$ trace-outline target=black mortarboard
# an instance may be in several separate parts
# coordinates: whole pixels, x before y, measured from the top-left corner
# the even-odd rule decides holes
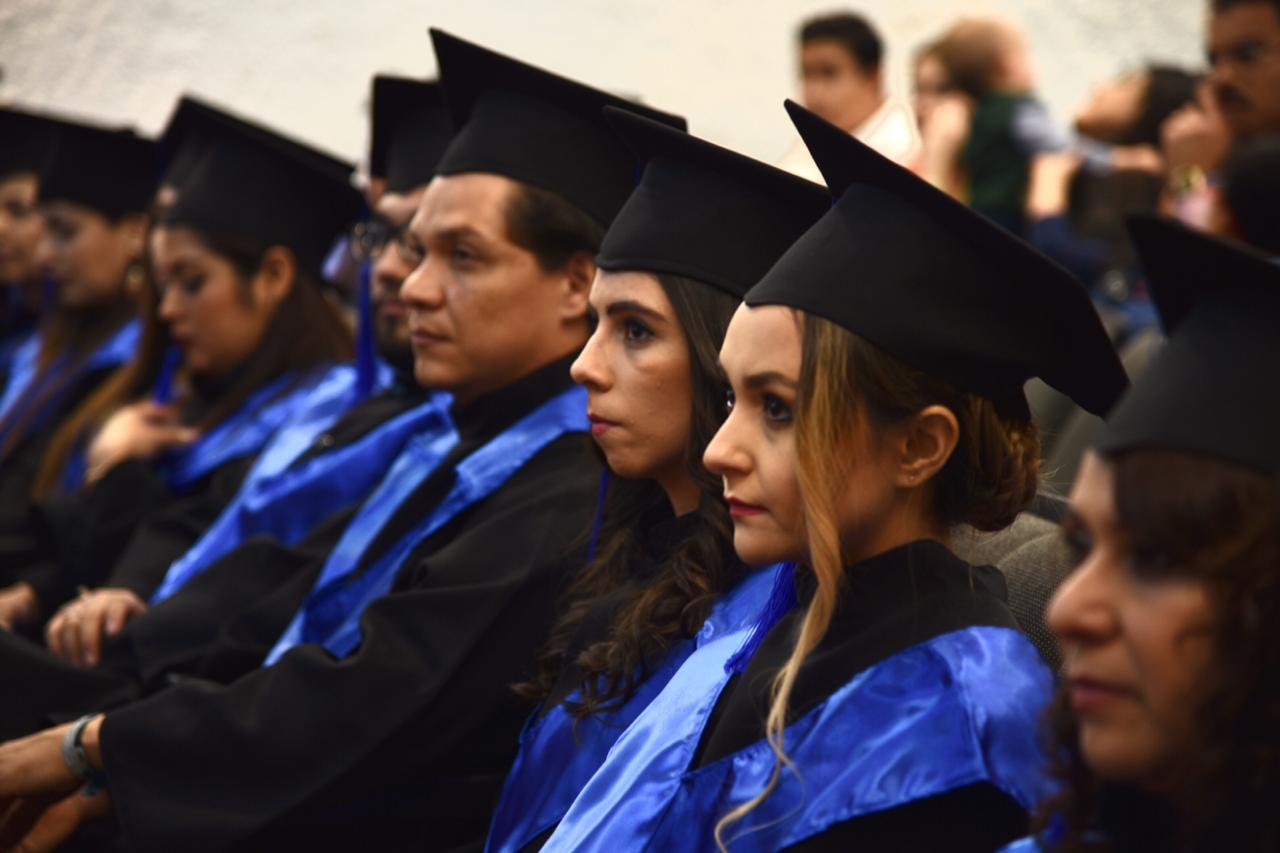
[[[1036,375],[1092,412],[1104,415],[1127,385],[1124,370],[1082,285],[1069,273],[1020,240],[829,123],[788,100],[787,108],[837,202],[744,298],[749,305],[782,304],[821,316],[863,337],[906,364],[1004,406],[1025,412],[1024,382]]]
[[[1131,217],[1128,227],[1145,269],[1149,290],[1170,339],[1112,413],[1095,445],[1104,455],[1139,449],[1163,449],[1206,454],[1280,477],[1280,397],[1277,393],[1277,379],[1280,375],[1280,346],[1276,345],[1275,329],[1280,320],[1280,263],[1247,246],[1200,232],[1171,220],[1148,215]]]
[[[606,227],[635,186],[635,159],[604,121],[602,111],[606,105],[622,108],[684,130],[684,119],[648,108],[526,64],[432,28],[431,33],[445,99],[457,133],[437,166],[438,175],[478,172],[497,174],[558,194]]]
[[[45,171],[54,147],[54,132],[52,123],[40,115],[9,108],[0,108],[0,178],[24,172],[38,175]]]
[[[606,119],[645,165],[640,181],[607,232],[596,263],[606,270],[636,270],[685,276],[717,287],[740,298],[769,270],[785,250],[831,206],[827,189],[770,166],[630,112],[609,107],[605,109]]]
[[[385,178],[387,191],[401,193],[427,184],[435,173],[436,166],[453,135],[452,126],[437,83],[383,75],[377,75],[373,81],[372,108],[372,126],[370,150],[370,175]]]
[[[55,139],[52,155],[40,177],[40,198],[42,202],[69,201],[93,209],[111,219],[148,210],[158,181],[160,164],[157,143],[124,129],[107,129],[59,118],[52,120]]]
[[[185,97],[175,114],[189,124],[176,151],[195,145],[193,159],[184,164],[177,199],[162,215],[163,224],[184,225],[209,235],[246,238],[265,248],[278,244],[292,249],[304,269],[317,273],[337,237],[364,212],[363,198],[351,184],[352,165],[268,129]]]

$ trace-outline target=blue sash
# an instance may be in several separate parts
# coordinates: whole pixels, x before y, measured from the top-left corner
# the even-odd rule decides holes
[[[0,421],[5,421],[21,401],[34,398],[43,386],[47,386],[64,370],[63,361],[56,362],[38,382],[37,373],[41,343],[39,333],[32,333],[14,352],[7,386],[0,400]],[[117,366],[128,360],[133,354],[141,333],[141,322],[134,318],[125,324],[88,357],[80,369],[82,373]],[[7,439],[8,428],[0,432],[0,445]],[[39,423],[40,414],[31,424]]]
[[[449,395],[440,394],[384,423],[352,443],[315,455],[298,465],[293,464],[345,410],[345,404],[359,388],[355,369],[345,366],[335,370],[308,401],[308,408],[279,430],[263,450],[232,501],[190,550],[172,565],[151,600],[155,604],[167,599],[218,559],[252,536],[267,534],[287,545],[295,544],[321,520],[341,508],[362,501],[415,433],[426,437],[428,447],[437,436],[453,433],[448,415]]]
[[[1037,719],[1050,698],[1053,679],[1030,642],[1019,632],[1004,628],[976,627],[948,633],[889,657],[857,675],[784,732],[785,749],[804,780],[785,769],[773,794],[729,830],[731,850],[778,850],[844,821],[979,782],[990,782],[1030,810],[1047,790],[1037,738]],[[617,742],[605,764],[578,799],[544,850],[629,850],[698,851],[715,849],[713,830],[720,818],[762,791],[773,769],[775,756],[765,739],[703,768],[688,769],[703,728],[727,677],[705,660],[686,667]]]
[[[517,851],[561,820],[568,808],[605,759],[610,748],[631,722],[659,693],[691,654],[715,639],[751,627],[769,596],[775,568],[755,572],[718,599],[697,636],[674,647],[622,708],[576,721],[561,703],[541,717],[531,717],[521,737],[519,753],[507,777],[486,844],[486,851]]]
[[[240,408],[204,433],[191,445],[158,461],[156,470],[173,491],[184,491],[215,470],[233,459],[256,454],[272,435],[305,401],[324,373],[301,379],[291,371],[255,392]]]
[[[457,438],[450,434],[429,440],[421,436],[411,441],[381,484],[365,502],[330,555],[307,600],[263,663],[272,665],[287,651],[300,643],[321,643],[336,657],[344,657],[357,647],[361,639],[359,620],[366,605],[390,590],[399,568],[416,546],[465,510],[494,492],[541,450],[563,434],[588,431],[585,391],[575,386],[553,398],[459,463],[451,491],[428,515],[363,572],[357,572],[361,558],[396,510],[433,470]]]

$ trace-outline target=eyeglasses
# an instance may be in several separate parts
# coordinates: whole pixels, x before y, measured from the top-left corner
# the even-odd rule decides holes
[[[352,256],[357,262],[376,261],[388,245],[393,245],[401,261],[413,268],[421,263],[425,253],[417,241],[408,231],[407,226],[397,226],[383,219],[373,218],[359,223],[352,228],[348,245]]]
[[[1210,68],[1216,68],[1223,64],[1229,64],[1242,69],[1253,67],[1258,64],[1269,54],[1280,53],[1280,44],[1267,44],[1259,41],[1245,40],[1220,50],[1209,49],[1206,54],[1206,59]]]

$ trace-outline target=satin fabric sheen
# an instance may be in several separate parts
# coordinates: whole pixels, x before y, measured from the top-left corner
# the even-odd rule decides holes
[[[803,778],[785,769],[771,795],[727,832],[731,850],[777,850],[813,836],[838,823],[975,783],[989,782],[1029,810],[1049,791],[1036,734],[1037,719],[1051,696],[1052,678],[1030,641],[1017,631],[995,627],[972,627],[942,635],[887,658],[859,674],[785,730],[785,749]],[[774,767],[775,755],[764,739],[715,763],[690,771],[692,752],[724,682],[705,666],[680,683],[681,672],[667,685],[673,701],[656,700],[619,740],[604,767],[578,799],[544,850],[625,850],[699,851],[715,849],[714,829],[719,819],[763,790]]]
[[[434,395],[425,402],[376,427],[359,440],[294,464],[337,419],[359,398],[358,372],[350,366],[335,368],[307,400],[304,407],[272,436],[230,503],[191,549],[172,565],[151,600],[154,605],[171,596],[218,559],[254,535],[269,535],[286,545],[292,545],[332,512],[363,500],[414,434],[433,438],[453,432],[448,415],[449,395]]]
[[[768,599],[778,567],[754,572],[718,599],[697,635],[673,648],[624,705],[607,713],[593,715],[577,722],[561,703],[540,717],[532,716],[521,737],[519,753],[506,780],[485,848],[492,853],[514,853],[560,821],[583,787],[600,766],[614,742],[664,687],[689,656],[713,641],[751,628]]]
[[[400,505],[446,454],[453,443],[442,437],[431,441],[412,439],[379,488],[367,500],[330,555],[310,595],[263,663],[269,666],[291,648],[301,643],[321,643],[337,657],[344,657],[360,644],[359,618],[367,604],[389,591],[401,565],[416,546],[459,514],[500,487],[534,455],[564,433],[588,431],[585,390],[575,387],[557,395],[458,464],[453,487],[436,509],[365,570],[355,573],[367,548]]]

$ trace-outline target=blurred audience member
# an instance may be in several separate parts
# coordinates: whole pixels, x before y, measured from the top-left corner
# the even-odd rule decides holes
[[[1040,155],[1033,161],[1027,205],[1027,236],[1036,246],[1067,267],[1090,286],[1095,299],[1119,311],[1117,330],[1127,333],[1150,324],[1154,318],[1148,301],[1136,283],[1136,266],[1123,221],[1128,214],[1157,209],[1164,178],[1164,162],[1159,150],[1160,126],[1176,111],[1195,99],[1197,78],[1188,71],[1154,64],[1096,87],[1077,113],[1073,124],[1081,137],[1073,150]]]
[[[809,19],[800,28],[801,103],[808,108],[895,162],[910,165],[918,155],[921,140],[909,105],[886,95],[882,72],[883,42],[873,26],[862,15],[843,13]],[[798,141],[780,164],[781,168],[811,180],[821,182],[821,175],[804,145]]]
[[[1191,225],[1206,226],[1213,206],[1211,178],[1222,165],[1233,144],[1264,134],[1280,132],[1280,0],[1210,0],[1210,13],[1206,43],[1209,76],[1196,103],[1179,111],[1163,128],[1163,147],[1169,170],[1168,192],[1170,210]]]
[[[957,159],[967,187],[963,193],[952,192],[965,199],[974,209],[1015,233],[1021,233],[1032,157],[1066,146],[1065,136],[1053,125],[1046,108],[1033,93],[1034,78],[1026,44],[1021,32],[1005,21],[983,18],[965,18],[953,25],[939,41],[939,55],[957,90],[969,99],[970,114],[967,133]]]

